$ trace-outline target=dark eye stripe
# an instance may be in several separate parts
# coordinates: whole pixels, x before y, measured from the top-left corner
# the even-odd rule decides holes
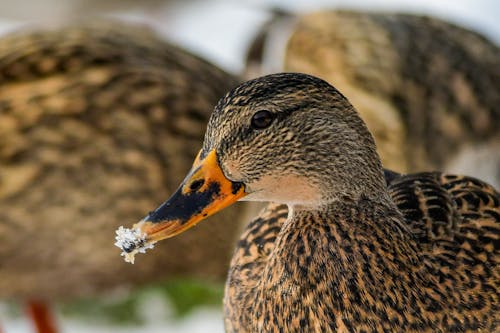
[[[263,110],[256,112],[252,117],[251,122],[251,126],[255,129],[262,129],[266,128],[271,125],[271,124],[275,117],[274,116],[270,111],[264,110]]]

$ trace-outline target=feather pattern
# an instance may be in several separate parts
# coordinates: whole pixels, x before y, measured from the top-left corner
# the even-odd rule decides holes
[[[396,302],[401,295],[394,294],[394,298],[373,299],[364,294],[365,283],[358,281],[348,288],[347,293],[357,290],[359,299],[375,307],[381,306],[389,326],[379,325],[374,331],[396,330],[413,321],[408,330],[437,329],[442,326],[454,331],[482,330],[493,331],[498,328],[500,266],[499,262],[500,248],[500,194],[490,185],[471,177],[437,173],[422,173],[403,175],[385,170],[390,195],[399,210],[403,214],[409,236],[415,240],[419,254],[424,260],[425,266],[420,269],[427,274],[427,279],[440,287],[433,286],[432,298],[427,296],[428,318],[410,318],[415,315],[402,308],[400,312],[391,310],[384,302]],[[226,287],[225,310],[227,328],[229,332],[251,331],[255,329],[254,316],[260,312],[255,307],[257,295],[263,297],[259,291],[260,285],[278,236],[288,216],[287,205],[270,204],[248,225],[240,239],[233,257]],[[308,257],[312,256],[315,240],[305,237],[298,237],[290,241],[298,243],[295,261],[305,260],[304,266],[309,269]],[[322,331],[304,323],[312,318],[325,321],[326,313],[309,314],[290,319],[296,332],[308,328],[312,331]],[[333,321],[331,327],[339,331],[356,329],[361,330],[364,324],[359,320],[364,314],[360,311],[358,321]],[[303,302],[321,296],[327,286],[316,286],[313,295],[304,295]],[[374,276],[390,272],[378,271],[376,266],[365,265],[362,270]],[[443,304],[456,304],[452,313]],[[272,305],[278,309],[281,303],[271,298]],[[320,239],[329,237],[319,231],[315,234]],[[379,244],[370,244],[374,252],[378,252]],[[313,267],[320,275],[325,268]],[[343,247],[341,253],[349,253],[348,247]],[[367,324],[366,329],[372,331],[374,327]],[[273,329],[263,331],[275,332],[279,330]],[[385,276],[379,276],[381,284]],[[318,284],[324,283],[319,277]],[[323,266],[333,263],[323,262]]]

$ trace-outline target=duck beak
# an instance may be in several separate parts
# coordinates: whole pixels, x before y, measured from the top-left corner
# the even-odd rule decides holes
[[[135,225],[133,229],[138,229],[145,235],[148,242],[154,242],[169,238],[185,231],[198,223],[202,220],[230,205],[246,195],[243,183],[233,182],[225,177],[218,163],[216,152],[213,150],[208,153],[204,159],[200,160],[200,151],[189,173],[175,193],[164,203],[140,222]]]

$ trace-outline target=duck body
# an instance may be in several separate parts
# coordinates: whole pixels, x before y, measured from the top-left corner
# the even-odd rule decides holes
[[[494,331],[498,326],[499,295],[498,286],[500,271],[498,267],[499,253],[500,214],[499,194],[490,186],[474,178],[434,173],[420,173],[403,176],[397,175],[388,180],[388,190],[394,204],[383,204],[366,199],[340,202],[325,210],[312,213],[294,212],[289,215],[288,206],[275,204],[268,207],[247,227],[240,240],[232,260],[226,286],[225,301],[226,328],[228,332],[278,332],[281,327],[285,332],[402,331]]]
[[[364,123],[343,95],[323,80],[301,73],[280,73],[266,76],[241,84],[219,101],[209,121],[204,143],[190,173],[169,200],[134,226],[146,241],[157,241],[178,234],[207,216],[241,198],[285,204],[281,206],[272,205],[247,227],[234,254],[226,286],[225,306],[226,328],[228,332],[441,332],[478,330],[497,331],[499,323],[499,277],[500,194],[492,187],[473,178],[435,173],[403,175],[383,169],[373,139]]]

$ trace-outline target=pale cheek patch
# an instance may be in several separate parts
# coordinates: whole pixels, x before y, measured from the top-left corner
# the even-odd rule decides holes
[[[124,261],[134,264],[135,258],[136,253],[145,253],[146,250],[154,248],[155,241],[146,241],[146,235],[142,233],[139,229],[131,229],[120,226],[116,231],[116,238],[115,246],[119,247],[122,251],[121,256],[124,256]]]
[[[248,185],[250,194],[243,200],[256,201],[271,201],[280,203],[293,204],[310,205],[314,206],[319,204],[322,202],[320,189],[310,183],[311,182],[304,177],[294,175],[284,175],[279,177],[271,176],[265,176],[261,178],[256,182]]]

